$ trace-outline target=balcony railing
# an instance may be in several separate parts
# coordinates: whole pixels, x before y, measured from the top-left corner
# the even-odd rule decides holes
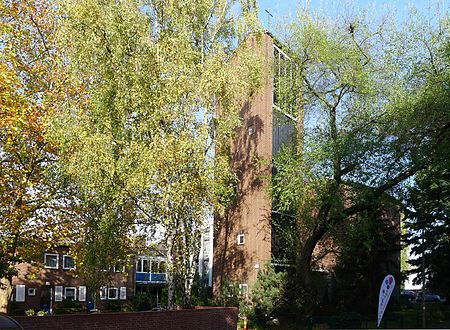
[[[166,273],[156,273],[140,272],[136,272],[136,282],[143,283],[165,283],[166,281]]]

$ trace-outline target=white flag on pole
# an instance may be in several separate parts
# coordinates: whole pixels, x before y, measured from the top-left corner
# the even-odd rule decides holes
[[[387,275],[384,279],[381,285],[379,294],[378,315],[377,327],[379,327],[388,302],[395,287],[395,280],[393,276],[391,275]]]

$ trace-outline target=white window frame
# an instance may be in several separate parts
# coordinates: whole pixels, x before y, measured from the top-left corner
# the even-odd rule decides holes
[[[118,293],[119,289],[116,287],[109,287],[107,291],[108,296],[107,297],[108,300],[118,300],[119,292]],[[110,298],[110,292],[113,292],[111,291],[115,291],[115,293],[114,298]]]
[[[28,288],[27,291],[27,295],[30,296],[35,296],[36,294],[36,288]]]
[[[44,268],[51,269],[58,269],[59,267],[59,254],[53,253],[44,253]],[[48,266],[47,265],[47,256],[52,256],[56,257],[56,267]]]
[[[67,299],[67,291],[68,289],[72,290],[72,289],[74,290],[74,294],[73,299],[75,302],[77,299],[77,288],[75,287],[64,287],[64,299]]]
[[[151,273],[151,266],[153,259],[148,257],[143,257],[145,258],[142,258],[141,268],[141,272],[146,273]],[[147,262],[147,266],[148,270],[146,271],[145,272],[144,266],[144,262]]]
[[[74,270],[76,268],[73,257],[69,255],[63,255],[63,265],[62,265],[64,270]],[[71,258],[73,260],[74,266],[72,267],[65,267],[65,260],[67,257]]]
[[[125,265],[122,266],[118,265],[115,264],[113,267],[113,271],[114,273],[118,273],[125,272]]]
[[[101,287],[100,290],[100,300],[106,300],[107,298],[107,296],[108,292],[107,287]]]
[[[120,300],[126,300],[127,292],[127,288],[125,287],[120,287],[120,297],[119,295]]]
[[[228,290],[227,297],[233,297],[232,290],[233,286],[232,284],[228,284],[229,292]]]
[[[138,257],[136,263],[136,272],[142,272],[143,268],[142,262],[142,258],[140,257]]]
[[[244,245],[245,243],[245,234],[241,233],[242,234],[238,234],[237,237],[237,245]]]
[[[239,294],[245,296],[248,294],[248,284],[244,283],[240,284],[239,285]]]
[[[63,299],[63,286],[55,286],[55,294],[54,292],[55,298],[55,302],[61,302]]]
[[[79,286],[78,291],[78,301],[84,302],[85,300],[86,302],[86,296],[87,290],[86,286]]]

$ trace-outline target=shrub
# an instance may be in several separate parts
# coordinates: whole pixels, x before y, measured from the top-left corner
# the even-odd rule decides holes
[[[237,283],[233,283],[228,281],[224,281],[221,285],[220,293],[216,299],[216,304],[220,306],[229,307],[239,307],[240,302],[241,298],[239,294],[239,286]]]
[[[140,311],[151,310],[153,306],[157,305],[156,304],[156,297],[150,294],[143,292],[139,293],[137,293],[133,299],[132,304],[134,310],[136,311]]]
[[[120,301],[116,300],[108,300],[105,305],[105,309],[108,311],[112,312],[116,312],[121,311],[121,305]]]
[[[35,311],[33,309],[29,309],[25,311],[25,315],[27,316],[31,316],[35,315]]]
[[[285,300],[285,288],[287,276],[285,272],[275,272],[274,268],[269,264],[264,270],[258,273],[257,280],[251,291],[251,299],[255,316],[257,321],[266,321],[274,317],[277,310],[282,305]]]
[[[75,314],[84,312],[85,310],[84,306],[78,301],[66,299],[62,303],[57,305],[57,308],[55,308],[55,314]]]

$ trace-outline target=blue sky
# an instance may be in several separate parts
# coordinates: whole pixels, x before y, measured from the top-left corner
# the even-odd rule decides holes
[[[271,27],[286,20],[290,21],[294,18],[297,8],[302,7],[308,7],[312,10],[319,11],[329,17],[335,17],[338,15],[348,15],[368,8],[371,15],[378,17],[387,13],[394,14],[399,22],[404,21],[408,16],[409,9],[415,6],[422,15],[428,16],[430,7],[435,8],[438,3],[441,12],[448,10],[449,0],[414,0],[416,1],[407,0],[337,0],[259,0],[259,17],[261,21],[267,29],[268,15],[265,11],[266,9],[270,11],[274,17],[271,17]]]

